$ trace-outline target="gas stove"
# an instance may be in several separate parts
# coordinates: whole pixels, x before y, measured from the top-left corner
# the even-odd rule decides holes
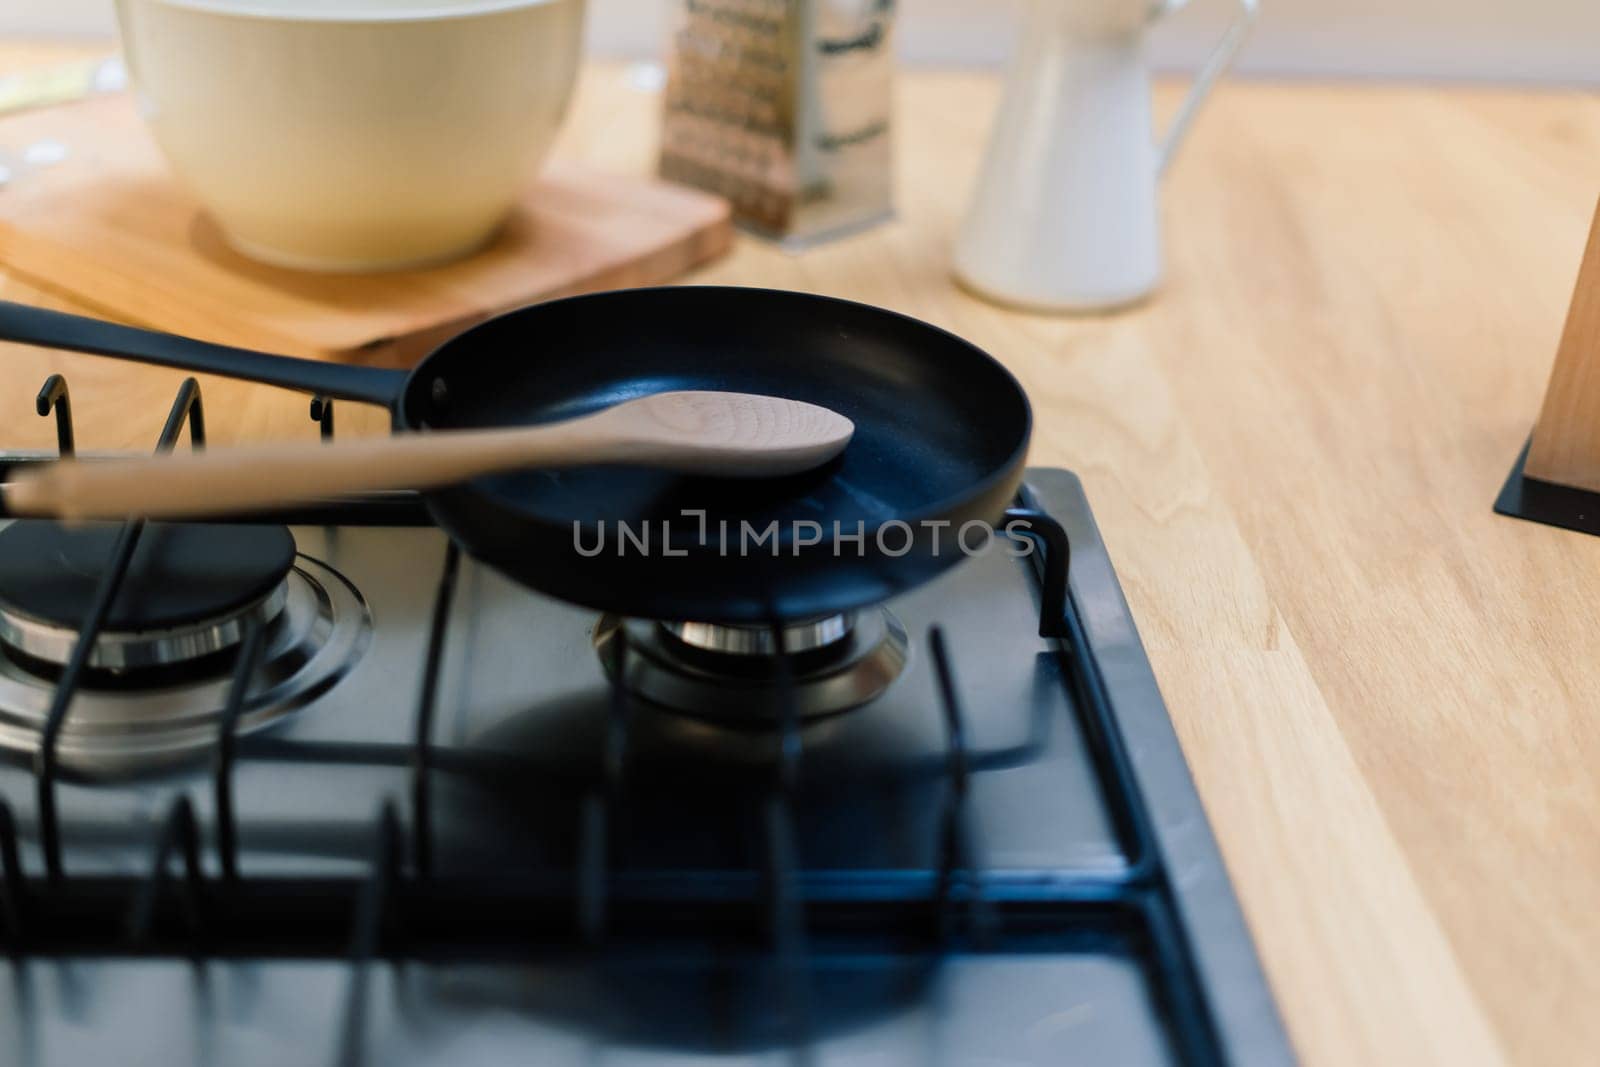
[[[0,1044],[17,1064],[842,1063],[1282,1064],[1293,1059],[1140,642],[1077,478],[1060,470],[1032,470],[1012,513],[1037,552],[989,552],[884,605],[774,629],[610,618],[535,594],[457,552],[416,499],[395,493],[230,524],[66,528],[29,520],[0,531],[0,930],[15,962],[0,975]],[[202,429],[192,381],[175,406],[162,445]],[[7,456],[3,472],[47,457]]]

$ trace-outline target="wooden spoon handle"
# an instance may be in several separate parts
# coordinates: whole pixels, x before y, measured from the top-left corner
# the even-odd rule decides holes
[[[20,474],[4,493],[11,514],[80,520],[140,518],[194,518],[250,512],[364,491],[432,488],[506,470],[632,461],[689,473],[754,476],[785,474],[812,468],[837,456],[851,440],[855,428],[848,418],[816,405],[764,396],[710,391],[675,391],[649,395],[563,422],[521,428],[410,434],[326,444],[281,445],[90,462],[67,460]]]
[[[417,433],[323,444],[296,444],[222,449],[127,459],[64,461],[21,474],[5,491],[10,514],[84,520],[199,518],[251,512],[366,491],[433,488],[500,471],[537,466],[563,466],[625,458],[626,443],[595,429],[588,418],[548,426],[505,430]]]

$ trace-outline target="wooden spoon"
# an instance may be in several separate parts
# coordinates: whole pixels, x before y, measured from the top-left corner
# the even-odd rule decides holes
[[[565,422],[509,429],[424,432],[323,444],[294,444],[184,452],[139,458],[58,462],[20,473],[5,489],[6,504],[12,515],[57,517],[68,520],[201,518],[264,510],[362,491],[433,488],[507,470],[625,463],[699,474],[750,477],[784,475],[816,467],[842,452],[854,433],[852,421],[824,407],[780,398],[727,392],[681,391],[651,395]]]

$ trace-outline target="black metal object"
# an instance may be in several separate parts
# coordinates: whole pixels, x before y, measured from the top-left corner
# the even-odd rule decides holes
[[[34,762],[41,844],[49,877],[59,879],[63,874],[56,796],[59,737],[95,644],[125,578],[145,523],[137,521],[124,524],[113,546],[110,559],[82,624],[71,655],[58,681],[41,735]],[[193,377],[182,381],[158,441],[157,452],[170,451],[176,444],[186,423],[189,427],[193,448],[203,447],[204,431],[199,385]]]
[[[56,802],[57,748],[61,731],[89,657],[130,563],[142,528],[142,523],[131,523],[121,529],[104,577],[82,626],[67,666],[57,684],[41,735],[34,761],[41,844],[48,873],[53,879],[62,876],[61,847]]]
[[[0,338],[21,343],[124,358],[199,373],[215,373],[343,399],[353,399],[386,406],[406,374],[340,363],[302,360],[167,335],[95,319],[0,300]]]
[[[437,523],[468,553],[533,588],[576,604],[636,617],[762,624],[771,618],[802,619],[876,604],[937,575],[966,558],[948,543],[968,523],[994,523],[1017,492],[1031,434],[1031,411],[1024,391],[1005,367],[972,344],[933,326],[883,309],[817,295],[737,287],[669,287],[590,294],[523,308],[481,323],[443,344],[409,372],[279,358],[0,301],[0,338],[123,357],[296,388],[322,396],[385,404],[399,429],[497,427],[570,418],[650,390],[709,389],[780,395],[833,407],[854,421],[857,435],[843,457],[816,471],[759,484],[615,466],[572,469],[556,480],[530,473],[483,479],[426,494]],[[629,552],[618,543],[622,526],[638,537],[670,538],[672,551]],[[751,551],[726,548],[723,522],[731,538],[761,541]],[[502,352],[551,353],[506,366]]]
[[[157,452],[173,450],[186,423],[189,430],[191,446],[195,450],[203,449],[205,442],[205,427],[201,392],[197,379],[187,378],[180,385],[178,393],[170,410],[157,447]]]
[[[333,439],[335,430],[334,415],[334,401],[319,394],[311,398],[309,410],[311,419],[319,424],[320,436],[322,440],[327,441]]]
[[[1493,506],[1496,513],[1600,537],[1600,493],[1544,481],[1526,475],[1524,470],[1530,444],[1524,445]]]
[[[777,666],[776,681],[780,709],[778,743],[770,790],[763,809],[763,826],[766,838],[764,889],[773,955],[789,1042],[796,1062],[810,1063],[811,1017],[805,901],[798,880],[801,861],[796,842],[793,807],[799,783],[803,750],[790,656],[782,623],[775,621],[770,626]]]
[[[46,380],[36,397],[36,411],[42,417],[48,417],[53,410],[55,414],[59,456],[69,457],[75,454],[74,430],[69,392],[66,380],[61,374],[52,374]]]
[[[260,662],[265,646],[265,629],[252,620],[243,638],[223,713],[220,718],[217,745],[213,760],[213,784],[216,844],[223,878],[231,882],[238,877],[236,820],[233,802],[233,775],[237,750],[237,726],[243,711],[249,688]]]
[[[611,858],[612,825],[622,804],[631,712],[629,692],[623,682],[629,653],[626,636],[619,633],[615,647],[617,670],[611,686],[606,730],[599,781],[588,789],[579,810],[579,850],[576,868],[576,918],[578,931],[585,944],[598,950],[605,940],[608,914],[608,875]]]
[[[981,863],[976,851],[967,805],[971,772],[965,718],[943,630],[935,627],[928,637],[939,693],[947,746],[947,774],[934,905],[937,936],[947,940],[954,931],[955,888],[958,878],[964,878],[968,934],[977,945],[987,944],[996,927],[994,914],[984,893]]]
[[[25,927],[22,906],[24,887],[15,820],[10,806],[0,799],[0,920],[4,921],[6,944],[13,954],[22,949]]]
[[[185,930],[191,939],[191,951],[198,957],[203,947],[201,940],[204,932],[203,899],[204,881],[199,858],[199,837],[191,802],[180,794],[173,803],[156,844],[149,876],[135,895],[127,926],[129,942],[141,947],[150,935],[161,891],[167,880],[169,863],[174,850],[181,850],[183,875],[179,888]]]
[[[1071,553],[1069,540],[1062,526],[1036,507],[1011,507],[1005,512],[1006,529],[1011,535],[1032,538],[1043,551],[1040,595],[1041,603],[1038,636],[1052,638],[1064,637]]]
[[[432,847],[431,776],[433,768],[431,735],[438,695],[438,681],[444,649],[446,629],[460,563],[460,551],[452,542],[447,549],[444,565],[435,598],[416,717],[414,750],[411,763],[412,785],[412,864],[419,878],[432,873]]]
[[[390,902],[399,864],[401,832],[393,803],[384,802],[377,817],[367,878],[360,885],[351,922],[352,932],[348,953],[351,966],[337,1060],[343,1067],[356,1067],[364,1061],[363,1044],[366,1034],[367,992],[370,962],[379,953],[391,906]]]

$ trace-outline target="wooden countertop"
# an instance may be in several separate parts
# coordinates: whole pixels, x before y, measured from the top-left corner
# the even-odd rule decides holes
[[[900,221],[796,258],[750,240],[695,280],[818,290],[892,307],[943,325],[994,352],[1023,378],[1039,414],[1034,464],[1071,466],[1084,477],[1296,1046],[1307,1064],[1573,1064],[1600,1046],[1600,593],[1600,540],[1493,516],[1490,503],[1534,420],[1600,183],[1600,98],[1586,93],[1234,83],[1223,87],[1176,166],[1165,195],[1169,280],[1154,304],[1107,318],[1050,318],[996,309],[951,285],[947,250],[981,151],[997,85],[986,75],[908,73],[899,81]],[[178,374],[9,347],[0,368],[0,447],[49,447],[49,423],[33,415],[33,391],[51,369],[69,373],[84,446],[146,448],[153,440]],[[558,153],[623,170],[649,170],[657,121],[655,97],[631,88],[619,67],[591,67]],[[236,383],[204,381],[209,427],[217,440],[308,434],[304,398]],[[68,303],[1,276],[0,296],[64,307]],[[382,417],[344,406],[339,429],[381,430]],[[60,53],[0,46],[0,68]]]

